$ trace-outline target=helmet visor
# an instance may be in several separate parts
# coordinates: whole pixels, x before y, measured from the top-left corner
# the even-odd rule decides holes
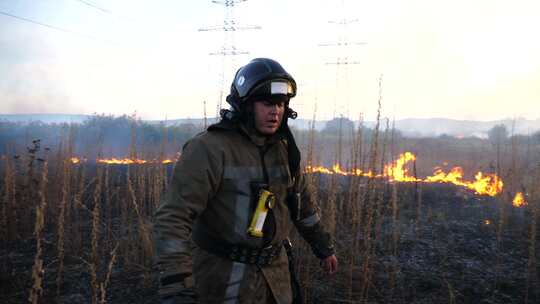
[[[296,92],[295,93],[295,88],[289,81],[283,80],[274,80],[270,81],[267,81],[254,88],[254,90],[248,94],[254,97],[267,96],[272,96],[279,95],[289,97],[289,98],[294,96]]]
[[[289,82],[273,81],[270,84],[270,95],[292,95],[293,93],[293,89],[292,85]]]

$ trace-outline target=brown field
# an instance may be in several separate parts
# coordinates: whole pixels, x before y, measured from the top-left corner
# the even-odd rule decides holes
[[[447,183],[399,182],[388,176],[376,178],[339,174],[309,173],[310,182],[314,184],[324,221],[335,236],[340,267],[338,273],[331,277],[324,276],[305,242],[294,236],[298,273],[307,303],[538,303],[538,208],[540,201],[540,144],[529,141],[528,137],[511,136],[494,141],[475,138],[406,138],[393,131],[388,121],[383,121],[373,129],[340,130],[336,133],[315,131],[295,131],[303,154],[303,166],[331,166],[339,163],[343,171],[357,169],[379,175],[405,151],[412,151],[418,158],[406,165],[411,176],[422,178],[433,174],[434,167],[440,166],[446,173],[454,166],[462,166],[465,180],[473,180],[476,172],[495,174],[504,182],[503,191],[494,196],[476,194],[473,190]],[[31,133],[24,143],[0,143],[10,146],[0,160],[1,185],[0,260],[0,293],[3,303],[157,303],[157,278],[153,268],[152,217],[168,184],[174,163],[161,163],[167,156],[173,158],[184,140],[171,142],[164,140],[158,145],[139,143],[136,132],[132,132],[131,142],[125,154],[131,159],[142,158],[155,161],[142,164],[114,165],[95,161],[108,153],[105,141],[85,145],[90,151],[76,147],[77,134],[70,128],[54,141],[36,141]],[[526,205],[514,207],[512,201],[518,191],[523,193]],[[86,161],[74,163],[73,157],[87,157]]]

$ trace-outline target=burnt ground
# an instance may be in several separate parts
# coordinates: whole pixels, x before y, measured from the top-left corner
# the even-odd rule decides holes
[[[530,208],[513,208],[509,200],[478,195],[451,185],[420,185],[422,196],[420,209],[415,198],[416,188],[410,184],[400,186],[398,190],[400,203],[398,226],[399,236],[394,254],[392,248],[393,230],[390,207],[386,198],[381,228],[376,237],[375,247],[371,256],[371,276],[368,281],[369,291],[362,297],[363,268],[366,256],[362,248],[354,252],[355,263],[351,264],[351,238],[354,234],[348,225],[337,225],[337,246],[341,264],[340,270],[334,279],[322,274],[316,262],[310,262],[309,271],[315,274],[314,280],[306,285],[310,303],[354,303],[362,299],[369,303],[539,303],[537,276],[538,254],[534,253],[529,265],[530,236],[532,215]],[[361,232],[356,234],[361,245],[366,237]],[[540,249],[536,238],[535,253]],[[349,273],[352,264],[352,275]]]
[[[364,298],[366,303],[524,303],[528,291],[528,303],[538,303],[536,268],[537,258],[529,265],[530,226],[531,212],[529,208],[515,209],[507,200],[476,195],[453,186],[441,185],[422,185],[422,201],[419,209],[412,185],[405,185],[399,189],[399,209],[397,226],[393,226],[387,197],[382,212],[383,216],[380,228],[374,236],[375,240],[369,267],[371,275],[368,284],[368,293],[362,293],[365,272],[362,267],[366,256],[364,248],[352,252],[351,245],[355,237],[360,245],[366,241],[366,236],[359,231],[351,232],[351,226],[340,219],[338,210],[336,240],[340,269],[336,275],[329,277],[321,272],[317,261],[312,258],[305,244],[300,241],[296,241],[301,283],[304,288],[307,303],[355,303]],[[56,296],[56,281],[55,238],[51,231],[45,234],[44,257],[44,303],[91,303],[89,270],[85,261],[90,253],[84,252],[77,256],[67,256],[64,283],[60,297]],[[22,303],[27,301],[30,288],[32,266],[35,252],[35,240],[31,238],[5,244],[0,250],[0,298],[2,303]],[[158,303],[156,278],[154,274],[149,283],[144,283],[144,273],[139,265],[126,265],[120,257],[113,268],[111,281],[107,291],[107,303]],[[392,250],[394,227],[398,227],[399,235],[396,250]]]

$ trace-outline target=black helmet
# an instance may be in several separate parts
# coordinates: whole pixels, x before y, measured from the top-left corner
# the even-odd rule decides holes
[[[240,68],[237,72],[231,85],[231,91],[226,100],[236,111],[240,111],[246,101],[258,96],[270,97],[274,97],[288,100],[296,95],[296,83],[290,74],[286,72],[283,68],[277,61],[267,58],[257,58],[252,60],[246,65]]]
[[[272,102],[277,101],[285,101],[285,114],[280,129],[284,134],[287,139],[289,144],[287,146],[289,167],[294,176],[298,176],[300,171],[300,152],[295,142],[294,137],[287,124],[287,118],[296,119],[297,113],[288,106],[288,101],[296,95],[296,83],[290,74],[286,72],[283,68],[277,61],[267,58],[256,58],[238,70],[231,85],[231,91],[226,100],[233,107],[233,112],[227,110],[222,110],[221,114],[223,118],[233,119],[235,111],[242,117],[245,112],[245,106],[248,101],[254,101],[257,97],[261,97]]]

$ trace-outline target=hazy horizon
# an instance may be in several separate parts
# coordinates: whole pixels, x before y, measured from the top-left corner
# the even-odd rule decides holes
[[[499,118],[482,120],[483,119],[460,119],[449,117],[404,117],[394,120],[407,120],[414,119],[418,120],[431,119],[439,119],[461,121],[471,121],[484,122],[521,120],[532,121],[540,120],[540,117],[536,118],[516,117],[503,117]],[[20,115],[25,115],[29,116],[36,115],[54,115],[77,116],[97,116],[101,115],[117,117],[126,116],[131,116],[135,113],[123,113],[118,114],[112,113],[93,113],[89,114],[81,113],[10,113],[4,113],[0,112],[0,116],[5,115],[15,116]],[[155,121],[166,120],[193,119],[204,119],[204,116],[188,116],[178,117],[154,118],[147,119],[137,115],[134,116],[143,120]],[[315,121],[327,121],[341,117],[327,118],[317,118],[316,116]],[[297,119],[306,120],[313,120],[313,117],[300,117]],[[342,116],[353,121],[358,121],[358,118]],[[375,119],[370,119],[364,116],[363,121],[375,121]],[[208,119],[218,118],[219,117],[214,115],[205,117]],[[393,117],[380,117],[383,119],[393,119]]]
[[[466,121],[486,122],[519,120],[534,121],[540,120],[540,117],[536,118],[516,117],[504,117],[500,118],[483,120],[481,119],[459,119],[448,117],[405,117],[394,120],[416,120],[439,119],[443,120]],[[131,113],[118,114],[108,113],[93,113],[89,114],[81,113],[0,113],[0,116],[6,115],[7,116],[18,116],[16,115],[25,116],[23,115],[29,116],[48,115],[55,116],[53,115],[74,116],[97,116],[101,115],[117,117],[134,115]],[[152,118],[148,119],[136,115],[136,117],[144,120],[153,121],[175,120],[192,119],[204,119],[204,116],[195,116],[173,117],[169,117],[161,119],[157,118],[156,119]],[[327,121],[341,117],[334,117],[336,118],[314,119],[317,121]],[[306,117],[299,117],[300,120],[312,120],[312,118]],[[358,121],[358,118],[350,117],[343,117],[354,121]],[[218,117],[214,115],[215,116],[207,116],[206,119],[214,119]],[[376,119],[371,119],[364,117],[363,121],[373,121]],[[391,117],[381,117],[381,119],[387,119],[385,118],[394,119]]]
[[[414,0],[406,2],[387,0],[374,2],[343,1],[338,4],[328,1],[266,1],[252,0],[236,4],[234,9],[235,25],[261,26],[260,30],[236,31],[233,38],[219,31],[197,31],[214,27],[224,27],[225,8],[210,1],[179,2],[167,1],[152,5],[143,1],[92,1],[90,6],[79,1],[45,2],[23,1],[0,3],[0,113],[109,113],[120,115],[135,112],[144,119],[160,120],[166,117],[204,117],[205,103],[207,116],[215,116],[219,96],[223,100],[236,69],[255,57],[270,57],[278,60],[298,80],[298,95],[291,103],[301,118],[311,119],[315,110],[318,119],[326,120],[343,115],[355,121],[361,112],[366,120],[375,119],[381,79],[382,115],[396,119],[441,117],[460,120],[492,121],[509,117],[540,118],[540,40],[532,39],[540,25],[540,2],[528,0],[512,1],[430,1]],[[226,57],[207,55],[220,50],[224,45],[250,54]],[[276,22],[277,18],[291,22]]]

